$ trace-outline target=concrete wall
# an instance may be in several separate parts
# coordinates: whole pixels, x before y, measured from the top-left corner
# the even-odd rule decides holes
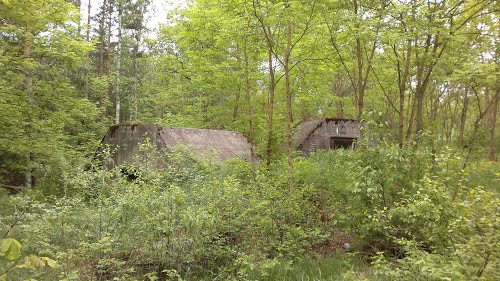
[[[300,148],[303,152],[305,156],[310,155],[313,151],[330,149],[331,138],[345,138],[360,139],[360,132],[358,122],[350,120],[342,121],[344,120],[327,120],[324,122],[305,139]]]
[[[109,168],[126,163],[133,164],[134,162],[134,157],[141,155],[139,148],[139,144],[144,143],[147,139],[159,149],[164,148],[165,146],[161,138],[156,125],[144,124],[137,125],[133,124],[112,125],[104,137],[101,143],[101,147],[98,152],[101,152],[108,147],[112,153],[111,157],[111,161],[105,161],[106,168]]]

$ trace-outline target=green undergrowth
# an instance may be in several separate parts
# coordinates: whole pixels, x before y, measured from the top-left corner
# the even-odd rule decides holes
[[[291,261],[278,264],[269,268],[264,269],[255,276],[255,280],[276,281],[336,281],[359,280],[369,280],[375,277],[371,268],[367,262],[360,259],[353,255],[344,254],[340,252],[334,256],[317,259],[313,259],[310,257],[306,257],[294,262]]]
[[[145,144],[138,165],[106,170],[95,162],[66,174],[60,194],[48,196],[40,189],[14,195],[0,193],[0,227],[6,230],[5,237],[17,239],[21,246],[18,259],[6,262],[0,255],[0,271],[7,270],[11,281],[32,278],[39,280],[499,280],[499,197],[496,191],[499,177],[497,163],[483,162],[465,165],[460,154],[450,150],[433,151],[422,148],[400,149],[394,145],[382,143],[376,147],[360,145],[357,151],[335,151],[314,153],[310,158],[295,158],[292,186],[285,160],[275,162],[269,167],[258,162],[254,171],[250,163],[235,160],[220,164],[201,161],[185,151],[164,155],[155,152]],[[16,266],[32,254],[57,261],[57,268],[28,270]],[[345,254],[342,249],[343,243],[351,243],[354,254]]]

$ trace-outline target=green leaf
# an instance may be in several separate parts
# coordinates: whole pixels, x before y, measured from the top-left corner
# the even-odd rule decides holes
[[[52,268],[56,268],[57,266],[57,262],[54,260],[50,258],[46,257],[42,257],[41,259],[50,267]]]
[[[2,241],[2,242],[0,246],[0,249],[2,253],[7,259],[11,260],[11,261],[16,259],[19,257],[21,248],[21,244],[16,240],[11,238],[7,238]]]
[[[30,255],[26,257],[25,256],[25,261],[24,263],[17,266],[19,268],[27,268],[34,269],[38,267],[39,268],[43,268],[41,267],[45,266],[45,262],[37,256],[35,255]]]
[[[0,276],[0,281],[7,281],[7,273],[4,273],[4,274]]]

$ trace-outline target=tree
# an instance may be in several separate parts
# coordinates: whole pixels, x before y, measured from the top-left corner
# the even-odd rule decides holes
[[[82,141],[78,136],[94,125],[95,107],[83,99],[72,85],[69,73],[85,60],[85,54],[92,48],[77,34],[76,25],[78,13],[72,4],[65,1],[53,0],[39,0],[35,1],[0,2],[1,30],[0,88],[2,92],[0,100],[0,118],[1,122],[0,155],[3,164],[0,169],[4,181],[16,185],[22,184],[28,187],[34,186],[35,175],[51,176],[53,172],[61,169],[66,161],[71,161],[68,145],[72,143],[76,146],[86,145],[89,140]],[[73,139],[67,139],[70,132],[75,132]],[[82,130],[76,133],[75,129]],[[80,112],[86,112],[85,116]]]

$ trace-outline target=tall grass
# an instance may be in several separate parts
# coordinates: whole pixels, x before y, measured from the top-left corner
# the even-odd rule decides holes
[[[373,280],[373,275],[368,263],[354,255],[339,252],[335,255],[330,257],[315,259],[309,257],[305,257],[299,260],[287,263],[279,263],[276,265],[258,272],[258,276],[254,276],[256,280],[273,281],[335,281],[358,280]]]

